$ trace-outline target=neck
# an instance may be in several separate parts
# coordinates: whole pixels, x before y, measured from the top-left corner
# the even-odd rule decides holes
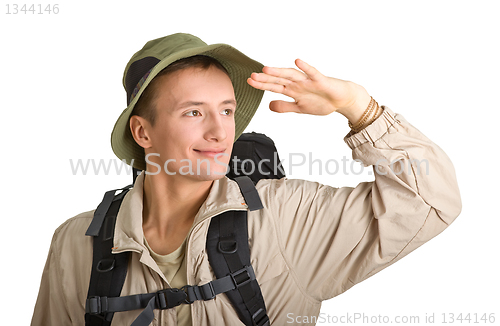
[[[168,175],[164,173],[159,173],[155,175],[150,175],[146,174],[144,177],[143,196],[143,229],[145,233],[153,232],[161,238],[166,238],[179,231],[189,230],[199,209],[207,197],[214,180],[204,181],[190,180],[184,176],[174,175]]]

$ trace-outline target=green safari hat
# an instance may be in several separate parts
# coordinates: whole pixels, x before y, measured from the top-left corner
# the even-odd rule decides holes
[[[126,66],[123,78],[123,84],[127,94],[127,108],[123,110],[115,124],[111,136],[111,142],[112,150],[119,159],[136,168],[142,170],[146,169],[144,149],[136,143],[131,133],[129,125],[129,118],[139,98],[154,77],[162,70],[172,63],[180,59],[196,55],[206,55],[218,60],[227,70],[233,85],[238,108],[235,112],[235,141],[242,134],[254,115],[262,99],[264,91],[253,88],[246,81],[252,72],[260,72],[264,66],[260,63],[248,57],[229,45],[220,43],[208,45],[196,36],[184,33],[177,33],[147,42],[141,50],[134,54]]]

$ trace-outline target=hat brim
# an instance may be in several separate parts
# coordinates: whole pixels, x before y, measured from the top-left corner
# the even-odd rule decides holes
[[[145,155],[144,149],[136,143],[131,133],[129,126],[129,118],[138,100],[153,78],[166,67],[172,63],[180,59],[196,55],[204,55],[212,57],[217,60],[225,67],[229,74],[233,85],[237,105],[237,109],[235,113],[235,141],[243,132],[251,120],[258,108],[262,99],[264,92],[249,85],[246,80],[249,78],[252,72],[261,72],[264,66],[260,63],[248,57],[236,49],[226,44],[213,44],[210,45],[182,50],[163,59],[154,67],[141,88],[125,110],[121,114],[116,122],[111,135],[111,140],[112,150],[119,159],[124,161],[135,168],[142,170],[146,170]]]

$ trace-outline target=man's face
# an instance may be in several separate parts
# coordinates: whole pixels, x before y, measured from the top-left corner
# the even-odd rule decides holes
[[[161,166],[161,173],[173,173],[188,178],[202,180],[213,180],[222,178],[225,174],[227,165],[229,161],[235,135],[235,124],[234,115],[236,107],[234,91],[230,78],[222,71],[212,66],[207,70],[196,68],[187,68],[162,77],[157,86],[157,94],[156,109],[157,119],[154,127],[150,129],[151,147],[146,149],[145,153],[157,153],[148,157],[147,161],[155,162]],[[148,172],[155,173],[159,168],[148,163]]]

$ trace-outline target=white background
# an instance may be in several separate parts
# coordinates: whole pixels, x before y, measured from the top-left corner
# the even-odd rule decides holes
[[[499,191],[497,134],[500,127],[499,68],[499,5],[494,1],[267,1],[179,1],[135,2],[59,1],[59,14],[7,13],[7,4],[22,6],[23,2],[2,2],[0,9],[0,76],[2,127],[2,225],[1,314],[16,318],[18,325],[29,325],[53,231],[67,219],[97,206],[105,191],[130,184],[131,175],[72,175],[69,160],[115,159],[110,144],[110,134],[115,121],[126,105],[121,79],[126,63],[148,40],[179,32],[192,33],[208,43],[227,43],[266,65],[293,68],[296,57],[305,60],[326,75],[355,82],[364,86],[377,101],[403,116],[444,150],[454,162],[462,196],[463,210],[457,220],[440,235],[397,263],[331,300],[324,302],[321,312],[339,317],[361,312],[369,316],[420,316],[422,324],[426,315],[435,314],[435,325],[442,322],[442,314],[495,314],[496,322],[500,322],[498,269]],[[269,101],[285,96],[266,92],[260,108],[247,130],[265,133],[275,140],[281,159],[293,152],[311,153],[316,160],[351,158],[351,151],[342,140],[349,130],[346,118],[336,113],[323,117],[273,113],[268,108]],[[367,169],[361,175],[321,175],[315,170],[310,175],[307,168],[290,170],[284,165],[289,178],[302,178],[340,187],[373,180]]]

